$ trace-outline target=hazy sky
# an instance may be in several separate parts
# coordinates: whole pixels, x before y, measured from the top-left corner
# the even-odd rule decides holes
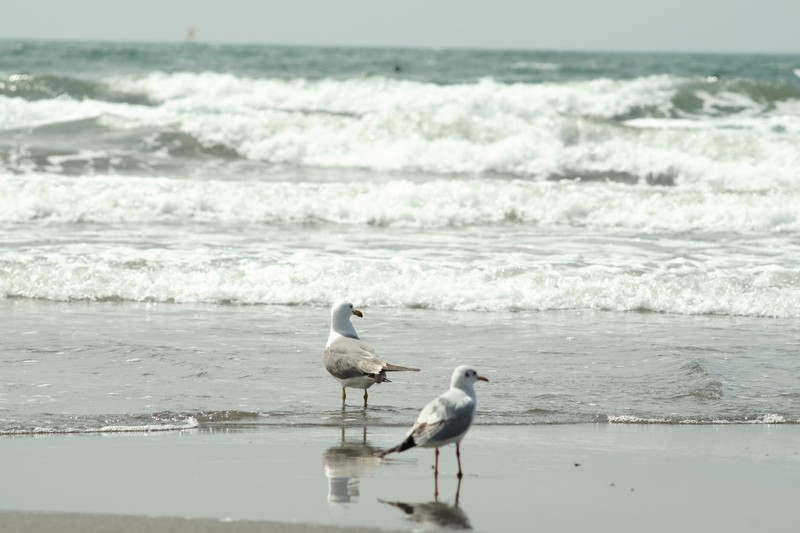
[[[190,26],[195,28],[197,41],[292,44],[499,48],[575,50],[602,50],[800,53],[800,0],[373,0],[181,0],[0,0],[0,39],[30,38],[41,39],[166,41],[183,41]]]

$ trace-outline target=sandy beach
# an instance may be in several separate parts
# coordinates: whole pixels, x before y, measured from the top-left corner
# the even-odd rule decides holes
[[[792,517],[786,512],[795,502],[800,463],[800,427],[793,425],[652,425],[590,424],[535,426],[475,426],[462,447],[465,474],[459,495],[453,447],[442,449],[439,502],[434,500],[433,450],[413,450],[381,460],[373,452],[394,444],[403,431],[393,427],[366,428],[351,423],[344,427],[266,427],[224,431],[198,430],[144,434],[85,435],[2,438],[0,444],[5,482],[0,489],[1,531],[46,531],[314,531],[328,528],[399,530],[450,528],[492,532],[550,531],[793,531]]]

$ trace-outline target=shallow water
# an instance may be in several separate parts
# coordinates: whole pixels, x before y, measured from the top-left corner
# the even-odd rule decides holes
[[[360,391],[350,389],[346,409],[342,410],[339,385],[326,373],[320,361],[329,325],[329,309],[307,307],[43,302],[24,300],[0,301],[0,336],[5,340],[0,365],[0,433],[27,433],[136,431],[206,427],[336,425],[365,416],[370,426],[408,426],[425,403],[447,387],[453,367],[470,363],[492,381],[478,385],[478,424],[538,424],[595,422],[632,423],[800,423],[798,337],[793,320],[580,311],[558,312],[478,313],[363,307],[364,319],[353,318],[360,333],[389,362],[420,367],[423,372],[391,375],[392,382],[370,388],[370,407],[364,415]]]

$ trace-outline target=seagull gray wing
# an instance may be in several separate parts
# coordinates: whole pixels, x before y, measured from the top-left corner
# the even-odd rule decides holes
[[[457,438],[468,430],[473,420],[475,409],[475,402],[465,394],[451,390],[429,403],[420,414],[410,433],[419,447],[429,443],[434,444]]]
[[[338,379],[347,379],[372,374],[378,374],[385,368],[385,363],[375,354],[375,350],[368,344],[356,339],[342,337],[332,342],[324,351],[323,361],[328,372]]]

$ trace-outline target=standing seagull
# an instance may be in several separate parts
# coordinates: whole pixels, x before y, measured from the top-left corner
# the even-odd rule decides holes
[[[458,463],[458,478],[463,477],[460,458],[460,443],[469,429],[473,420],[477,402],[474,384],[478,381],[490,381],[485,377],[480,375],[469,366],[463,365],[455,369],[452,376],[450,389],[426,405],[421,412],[413,426],[402,443],[382,453],[382,456],[395,452],[401,452],[416,446],[436,448],[435,455],[434,476],[438,476],[439,447],[452,443],[456,443],[456,455]]]
[[[331,311],[331,328],[324,353],[323,360],[326,369],[342,386],[342,400],[344,405],[346,398],[346,387],[364,389],[364,407],[367,407],[368,394],[367,389],[376,383],[391,382],[386,376],[387,371],[419,371],[419,368],[405,367],[389,364],[380,359],[372,347],[361,341],[353,325],[350,320],[352,315],[363,317],[362,312],[346,301],[338,301],[333,304]]]

